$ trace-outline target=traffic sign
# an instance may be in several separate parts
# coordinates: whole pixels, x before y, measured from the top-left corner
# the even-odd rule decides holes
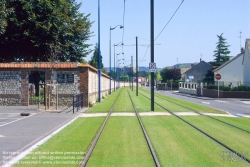
[[[170,82],[173,82],[173,79],[170,79]]]
[[[221,79],[221,75],[220,74],[216,74],[215,76],[216,80],[220,80]]]
[[[156,63],[149,63],[149,72],[156,72]]]

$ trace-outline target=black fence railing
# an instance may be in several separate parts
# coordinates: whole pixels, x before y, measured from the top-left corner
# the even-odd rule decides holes
[[[72,105],[73,109],[73,113],[76,111],[74,110],[79,111],[82,107],[83,109],[84,104],[83,99],[84,101],[83,97],[83,93],[75,95],[73,95],[72,99],[73,97]]]

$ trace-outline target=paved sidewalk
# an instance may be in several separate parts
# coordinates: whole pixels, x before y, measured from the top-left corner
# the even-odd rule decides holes
[[[84,108],[78,112],[72,113],[73,112],[52,113],[45,111],[39,111],[36,106],[20,106],[2,107],[1,105],[0,110],[0,166],[3,165],[3,158],[10,155],[2,153],[21,153],[33,145],[47,136],[73,119],[84,112],[87,108]],[[20,116],[20,112],[31,113],[31,115],[26,117]]]

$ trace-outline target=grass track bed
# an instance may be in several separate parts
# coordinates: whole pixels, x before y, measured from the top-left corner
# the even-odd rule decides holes
[[[161,105],[167,109],[172,112],[192,112],[192,110],[179,106],[173,103],[160,98],[156,96],[155,97],[155,102],[159,104],[160,105]],[[150,94],[143,92],[141,92],[142,94],[149,98],[151,98],[150,95]]]
[[[98,103],[91,108],[90,107],[87,111],[87,113],[104,113],[109,112],[109,111],[115,100],[121,90],[122,89],[118,89],[106,98],[101,100],[103,101],[100,103]]]
[[[144,125],[153,145],[162,167],[163,166],[179,167],[182,166],[188,167],[199,166],[213,167],[216,166],[226,166],[224,167],[233,166],[248,166],[246,163],[240,160],[236,161],[231,161],[223,157],[227,151],[223,148],[200,133],[174,117],[164,116],[157,116],[153,117],[141,117]]]
[[[228,117],[213,117],[217,119],[233,125],[237,127],[241,128],[245,130],[250,131],[250,118],[244,118]]]
[[[182,118],[197,127],[203,131],[229,147],[234,150],[240,153],[242,152],[247,153],[246,156],[249,160],[250,158],[250,149],[249,145],[250,141],[250,134],[224,124],[217,121],[204,116],[198,116],[192,117],[182,116]]]
[[[122,90],[121,88],[121,93],[117,101],[117,103],[116,103],[112,112],[134,112],[134,110],[131,102],[129,98],[129,96],[127,92],[127,89],[129,88],[123,88]]]
[[[136,106],[137,111],[140,112],[150,112],[151,110],[151,101],[145,97],[140,94],[139,93],[137,98],[136,93],[137,92],[129,90],[131,97],[134,102],[134,103]],[[165,110],[163,108],[156,104],[155,107],[155,111],[158,112],[165,112]]]
[[[190,102],[182,100],[168,96],[157,93],[155,93],[156,96],[154,97],[158,97],[157,96],[161,98],[165,99],[169,101],[190,109],[191,110],[199,112],[211,113],[226,114],[224,111],[222,111],[212,108],[205,106]],[[150,92],[142,88],[139,90],[143,93],[145,93],[149,94]],[[159,101],[154,100],[157,102]]]
[[[59,166],[63,167],[68,166],[78,166],[82,159],[85,154],[77,154],[73,153],[65,155],[64,154],[71,152],[86,152],[90,144],[102,123],[105,117],[97,117],[93,118],[79,118],[71,124],[51,138],[46,142],[40,146],[36,149],[30,154],[13,166],[15,167],[40,166],[44,167],[45,166]],[[62,164],[68,160],[74,160],[76,164]],[[34,162],[36,161],[39,160],[39,164],[26,164],[29,162]],[[57,164],[50,164],[49,162],[54,163],[52,162],[58,161],[61,163]],[[56,153],[61,151],[63,154]],[[51,155],[50,159],[46,158]],[[73,158],[68,157],[66,156],[73,156]],[[50,152],[56,154],[49,154]],[[51,158],[58,158],[57,160]],[[41,154],[45,152],[47,154]],[[47,156],[45,157],[39,157],[41,156]],[[31,160],[35,157],[36,159]]]
[[[139,123],[136,117],[110,117],[105,128],[88,162],[87,166],[90,167],[98,166],[99,167],[116,167],[121,166],[128,167],[150,167],[155,166],[142,131],[140,127]]]

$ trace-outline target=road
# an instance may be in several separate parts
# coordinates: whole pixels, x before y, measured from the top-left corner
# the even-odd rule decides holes
[[[20,106],[16,107],[12,106],[10,107],[5,106],[1,106],[0,109],[0,166],[4,164],[3,159],[7,160],[12,157],[11,154],[15,154],[16,156],[24,151],[36,143],[50,134],[76,117],[85,110],[84,108],[79,112],[71,113],[73,112],[65,113],[67,112],[57,113],[51,113],[47,111],[39,111],[36,106]],[[20,115],[21,112],[30,113],[30,116],[25,117]]]
[[[169,91],[155,90],[155,92],[165,95],[180,99],[195,103],[197,103],[201,105],[207,106],[221,110],[225,111],[233,115],[240,116],[250,116],[250,99],[246,99],[226,98],[210,98],[202,97],[192,96],[185,94],[179,93],[176,91]],[[148,90],[149,90],[149,88],[145,88]]]

